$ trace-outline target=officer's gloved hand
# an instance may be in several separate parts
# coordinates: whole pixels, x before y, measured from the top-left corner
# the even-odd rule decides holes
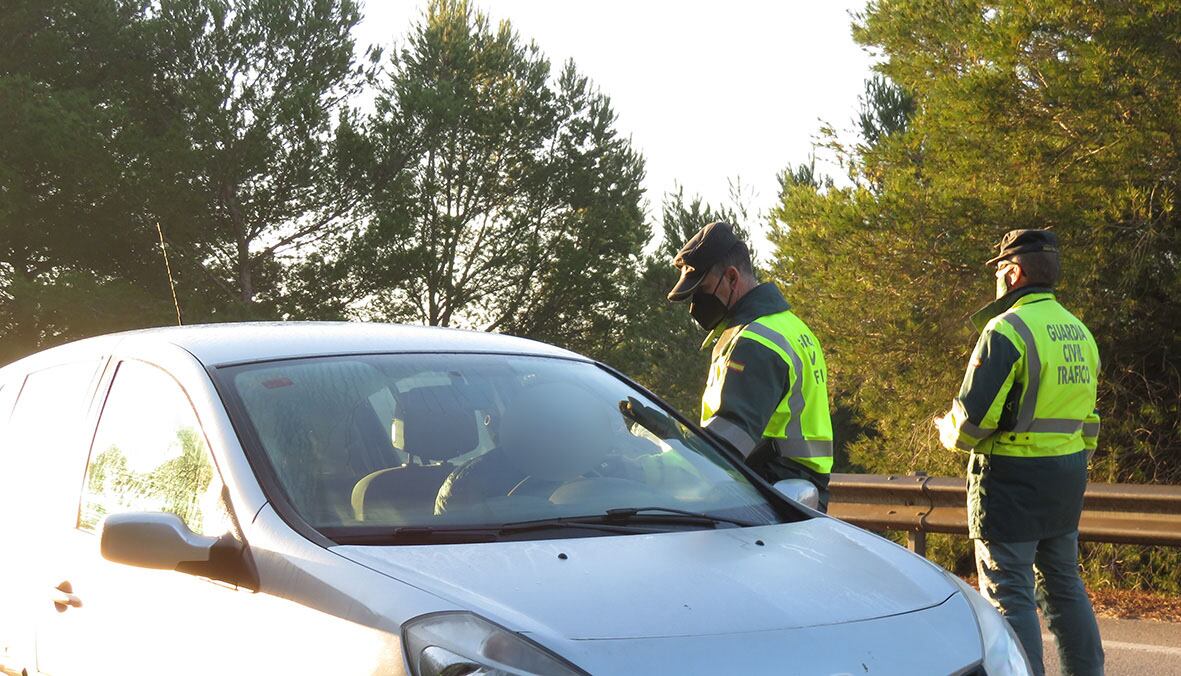
[[[934,419],[934,425],[939,435],[940,443],[947,449],[956,451],[959,434],[958,429],[954,423],[951,411],[945,415]]]
[[[626,400],[620,400],[619,405],[620,411],[627,419],[637,423],[661,439],[682,439],[683,435],[675,420],[663,412],[645,405],[630,395]]]

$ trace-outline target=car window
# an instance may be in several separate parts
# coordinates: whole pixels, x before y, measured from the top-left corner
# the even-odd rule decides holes
[[[230,406],[256,437],[258,447],[249,449],[273,469],[278,490],[313,527],[413,526],[490,524],[600,513],[613,508],[654,507],[708,512],[759,523],[776,521],[776,512],[730,460],[637,390],[594,364],[554,358],[472,354],[408,354],[314,358],[229,367],[218,371],[239,405]]]
[[[222,498],[222,485],[194,410],[181,387],[169,374],[154,366],[138,361],[120,362],[102,410],[86,470],[78,521],[78,528],[94,531],[106,515],[130,511],[167,512],[178,515],[190,529],[199,534],[218,536],[230,530],[230,522]]]
[[[30,373],[25,379],[15,406],[9,419],[10,448],[13,452],[42,454],[51,449],[58,453],[78,430],[98,366],[98,360],[87,360],[58,365]]]
[[[23,379],[8,383],[17,400],[11,411],[0,450],[0,494],[10,507],[36,521],[69,526],[69,514],[74,508],[71,495],[57,488],[77,485],[85,455],[85,442],[80,428],[98,372],[99,360],[93,359],[57,365],[30,373]]]

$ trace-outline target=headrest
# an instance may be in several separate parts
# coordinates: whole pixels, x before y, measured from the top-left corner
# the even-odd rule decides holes
[[[403,450],[412,455],[429,460],[444,461],[463,455],[475,449],[479,442],[479,438],[475,411],[461,391],[451,386],[419,387],[398,396],[398,417],[403,423]]]
[[[570,481],[599,465],[611,449],[612,432],[607,406],[586,390],[568,383],[547,383],[533,386],[521,392],[505,410],[500,429],[499,444],[514,464],[529,477],[551,481]]]

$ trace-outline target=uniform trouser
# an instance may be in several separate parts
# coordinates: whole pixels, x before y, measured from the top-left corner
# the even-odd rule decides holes
[[[1097,624],[1092,607],[1078,572],[1078,535],[1076,531],[1062,536],[1031,542],[995,542],[976,539],[975,550],[981,592],[1007,619],[1022,643],[1036,675],[1044,674],[1042,640],[1036,607],[1041,607],[1050,631],[1056,636],[1063,675],[1103,675],[1104,655]]]

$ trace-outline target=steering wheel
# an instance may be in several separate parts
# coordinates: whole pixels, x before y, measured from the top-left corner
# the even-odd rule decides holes
[[[530,477],[525,477],[512,488],[506,495],[508,497],[525,496],[547,498],[562,483]]]
[[[523,495],[530,495],[547,497],[560,487],[581,481],[607,478],[633,482],[644,485],[643,481],[636,477],[643,477],[643,469],[640,464],[628,456],[616,451],[604,457],[603,461],[596,467],[576,479],[566,482],[540,479],[532,476],[527,477],[520,481],[508,492],[506,496]]]

